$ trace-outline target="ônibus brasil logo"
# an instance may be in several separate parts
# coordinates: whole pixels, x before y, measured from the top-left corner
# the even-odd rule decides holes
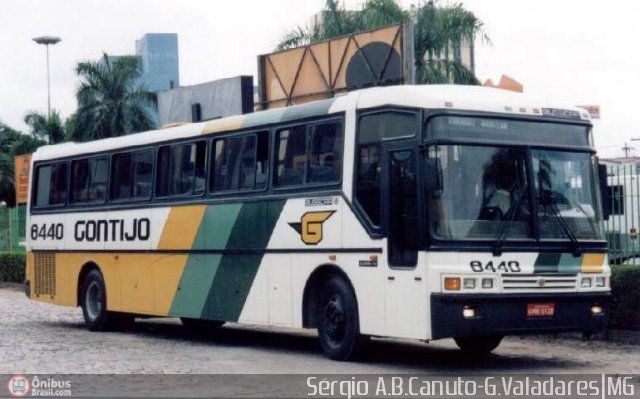
[[[31,384],[27,376],[21,375],[15,375],[9,379],[7,386],[10,395],[14,397],[26,397],[29,393],[31,388]]]

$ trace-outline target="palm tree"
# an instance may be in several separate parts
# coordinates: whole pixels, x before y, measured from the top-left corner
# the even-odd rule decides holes
[[[148,130],[154,128],[155,124],[148,111],[152,107],[156,107],[156,96],[137,80],[141,75],[139,58],[134,56],[124,56],[113,59],[105,53],[100,61],[84,61],[79,63],[76,68],[76,73],[81,79],[80,85],[76,92],[78,104],[78,111],[69,118],[68,125],[72,139],[79,141],[85,141],[117,136]]]
[[[472,44],[475,36],[480,34],[485,41],[490,42],[489,38],[483,31],[483,23],[471,12],[465,9],[460,3],[450,5],[440,6],[437,0],[422,3],[410,12],[402,10],[394,0],[368,0],[360,11],[349,11],[339,5],[338,0],[327,0],[323,13],[322,23],[317,22],[307,29],[298,27],[285,35],[275,50],[283,50],[362,31],[371,30],[392,24],[411,20],[414,24],[414,54],[416,73],[416,82],[421,83],[441,83],[480,84],[473,72],[458,60],[450,56],[450,52],[464,44]]]
[[[65,137],[65,130],[58,110],[52,110],[51,114],[47,116],[34,111],[29,112],[24,119],[25,123],[31,128],[31,135],[40,140],[45,140],[50,144],[55,144],[64,141]]]
[[[485,42],[491,42],[483,30],[483,23],[471,12],[467,10],[459,3],[446,6],[438,6],[437,1],[430,1],[417,9],[414,35],[416,74],[416,81],[423,83],[447,83],[451,82],[461,84],[480,84],[474,73],[458,60],[449,56],[450,52],[464,44],[471,45],[476,35],[480,34]]]

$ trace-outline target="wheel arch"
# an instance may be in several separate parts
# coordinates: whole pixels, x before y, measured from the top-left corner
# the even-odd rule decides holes
[[[348,285],[356,299],[356,317],[359,317],[359,307],[356,292],[351,280],[343,269],[334,264],[325,264],[317,266],[307,279],[303,292],[302,311],[302,322],[303,328],[314,328],[318,327],[317,312],[317,301],[324,282],[328,281],[332,277],[337,276],[343,279]]]

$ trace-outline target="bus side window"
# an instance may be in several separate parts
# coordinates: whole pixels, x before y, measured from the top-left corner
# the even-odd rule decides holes
[[[303,125],[278,131],[276,135],[276,152],[278,156],[277,164],[276,168],[275,185],[279,187],[302,185],[304,181],[306,158],[306,133],[307,127]]]
[[[66,176],[67,174],[67,163],[58,163],[58,164],[38,166],[36,176],[35,207],[43,207],[64,205],[66,200],[67,186]]]
[[[342,154],[341,147],[342,143],[341,136],[341,124],[333,122],[329,123],[315,125],[309,139],[309,153],[308,157],[309,169],[307,173],[307,182],[311,183],[320,182],[336,182],[340,180],[341,164]]]
[[[151,194],[152,184],[153,158],[153,151],[149,149],[140,151],[122,153],[116,154],[112,157],[111,172],[110,200],[145,199],[149,198]]]
[[[156,187],[156,195],[161,196],[196,195],[204,193],[205,166],[206,160],[206,141],[198,141],[198,142],[179,144],[160,147],[157,167],[158,171]]]
[[[146,199],[151,196],[152,186],[153,158],[153,150],[144,150],[146,151],[134,152],[132,159],[133,189],[132,198],[141,199]]]
[[[100,203],[105,200],[106,195],[108,160],[106,156],[102,156],[92,158],[75,160],[71,162],[71,191],[70,202],[75,204],[92,203]]]
[[[269,132],[259,132],[257,135],[256,162],[255,167],[255,189],[260,190],[266,188],[268,180],[269,170]]]

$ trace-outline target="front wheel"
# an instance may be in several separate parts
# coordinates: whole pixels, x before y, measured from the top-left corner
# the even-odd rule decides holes
[[[478,355],[487,354],[497,348],[503,338],[502,336],[482,336],[478,337],[467,337],[455,338],[455,341],[458,347],[464,352],[471,354]]]
[[[325,354],[330,358],[334,360],[344,361],[352,359],[356,356],[362,347],[364,339],[360,334],[356,299],[350,286],[341,278],[336,277],[327,281],[322,289],[318,309],[318,332],[320,341]]]
[[[128,326],[133,322],[133,316],[107,311],[107,293],[103,275],[99,270],[95,269],[86,274],[82,287],[82,294],[80,304],[82,308],[85,323],[90,331],[106,331],[118,329]]]

